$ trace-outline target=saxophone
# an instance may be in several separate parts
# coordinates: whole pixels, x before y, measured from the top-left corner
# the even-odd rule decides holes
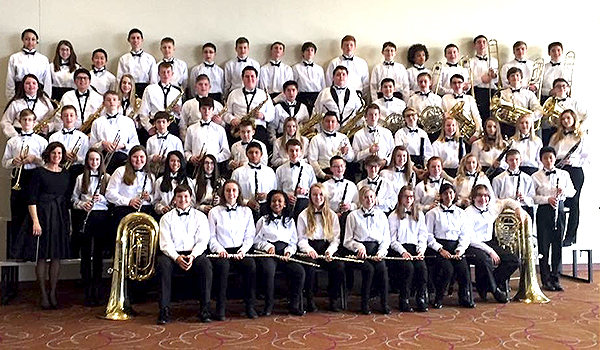
[[[34,126],[33,131],[34,133],[39,134],[49,125],[52,120],[60,115],[63,107],[62,103],[57,103],[57,102],[53,100],[52,103],[58,106],[56,109],[50,111],[45,115],[43,119]]]
[[[185,91],[181,90],[177,97],[166,107],[165,112],[169,114],[170,116],[169,118],[169,122],[171,122],[175,121],[175,117],[173,113],[172,112],[174,108],[182,97],[183,97],[184,92]],[[137,104],[137,99],[136,102]]]
[[[132,107],[132,110],[127,116],[133,120],[138,113],[141,106],[142,100],[141,98],[137,97],[136,96],[135,101]]]
[[[316,125],[321,123],[322,119],[323,119],[324,115],[323,113],[314,113],[308,120],[303,123],[302,124],[299,131],[300,135],[307,137],[309,140],[317,134],[317,130]]]
[[[93,122],[99,118],[101,113],[104,109],[105,107],[103,103],[95,112],[89,115],[87,119],[83,122],[80,128],[80,131],[88,135],[91,131],[92,126]]]
[[[361,97],[361,106],[353,117],[348,120],[340,127],[339,132],[347,135],[349,139],[364,126],[362,120],[366,113],[366,105],[365,101]]]
[[[264,89],[266,96],[265,100],[263,101],[253,108],[245,115],[241,118],[241,121],[250,121],[254,122],[256,118],[256,117],[260,110],[265,104],[265,103],[269,101],[270,97],[267,89]],[[239,125],[231,128],[231,133],[234,137],[239,138]]]

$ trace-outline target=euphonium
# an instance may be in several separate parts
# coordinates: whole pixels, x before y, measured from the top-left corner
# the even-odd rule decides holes
[[[501,122],[507,124],[515,126],[519,118],[523,115],[530,114],[534,115],[534,112],[530,110],[523,107],[516,106],[514,102],[510,102],[502,99],[501,96],[500,91],[498,91],[497,95],[492,98],[492,102],[490,106],[491,114],[495,117]],[[536,122],[534,127],[535,129],[539,128],[539,122]]]
[[[101,113],[104,109],[104,104],[102,104],[95,112],[89,115],[87,119],[83,122],[80,128],[80,131],[88,135],[91,131],[92,126],[93,122],[99,118]]]
[[[42,133],[43,129],[48,126],[52,120],[59,116],[62,110],[63,106],[62,104],[57,104],[58,106],[57,108],[47,113],[42,120],[41,120],[34,126],[33,131],[34,133],[38,134]],[[53,103],[55,102],[53,99]]]
[[[464,107],[465,101],[459,101],[448,111],[448,115],[454,118],[458,122],[461,135],[469,139],[477,132],[475,123],[471,117],[464,114]]]
[[[533,66],[532,74],[529,83],[530,86],[533,85],[536,87],[537,97],[539,101],[541,97],[541,91],[543,82],[544,70],[545,66],[543,58],[539,58],[534,61]]]
[[[559,123],[560,118],[560,114],[564,111],[564,107],[561,106],[554,96],[552,96],[546,100],[543,106],[543,117],[547,120],[549,124],[557,128]]]
[[[320,124],[325,114],[321,113],[314,113],[310,118],[301,125],[299,133],[303,136],[307,137],[309,140],[317,134],[317,125]]]
[[[131,318],[131,308],[128,297],[127,288],[127,279],[142,281],[149,279],[155,273],[155,257],[158,243],[159,225],[149,214],[136,212],[128,215],[123,218],[118,226],[113,267],[109,271],[112,275],[111,291],[105,314],[103,318],[113,320],[127,320]]]
[[[438,132],[442,129],[444,116],[444,112],[440,107],[436,106],[428,106],[424,108],[419,116],[419,122],[422,126],[423,130],[429,134]]]
[[[17,169],[16,167],[14,173],[13,171],[12,177],[17,179],[16,180],[15,184],[11,187],[12,189],[17,191],[21,190],[20,182],[21,176],[23,170],[24,164],[21,164]],[[20,154],[20,158],[22,159],[26,157],[28,155],[29,151],[29,145],[24,146],[26,147],[22,147]]]
[[[528,215],[523,223],[513,210],[509,209],[505,209],[497,218],[494,225],[496,238],[500,247],[508,250],[517,255],[520,259],[520,274],[519,287],[517,292],[513,298],[513,301],[521,301],[525,303],[547,303],[549,300],[540,289],[536,274],[535,265],[535,260],[533,254],[531,220]]]

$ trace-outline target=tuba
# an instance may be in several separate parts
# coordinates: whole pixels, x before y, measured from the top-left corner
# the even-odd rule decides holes
[[[448,115],[453,118],[458,122],[460,133],[468,139],[469,139],[475,134],[476,130],[477,132],[475,123],[471,117],[464,114],[464,109],[463,109],[465,102],[463,101],[459,101],[448,111]]]
[[[132,316],[132,310],[129,301],[127,290],[127,279],[142,281],[149,279],[155,273],[155,257],[158,243],[159,225],[149,214],[134,212],[124,217],[118,225],[113,268],[108,270],[112,275],[111,291],[105,314],[103,318],[111,320],[129,320]]]
[[[520,261],[520,270],[519,287],[517,292],[513,298],[513,301],[521,301],[525,303],[546,303],[550,301],[543,293],[540,289],[536,274],[532,238],[531,219],[527,216],[526,222],[522,222],[512,209],[505,209],[498,217],[495,222],[494,226],[496,238],[500,247],[508,250],[517,255]]]
[[[424,108],[419,116],[419,122],[421,125],[423,130],[429,134],[438,132],[442,129],[444,116],[444,112],[440,107],[436,106],[428,106]]]

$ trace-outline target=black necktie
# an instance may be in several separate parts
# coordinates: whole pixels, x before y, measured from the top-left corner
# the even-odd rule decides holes
[[[247,58],[241,58],[237,57],[237,62],[247,62]]]
[[[281,67],[280,66],[281,62],[276,62],[270,61],[271,66]]]
[[[22,50],[24,54],[29,55],[35,55],[36,51],[35,50],[33,51],[27,51],[24,49]]]
[[[249,163],[248,164],[251,169],[261,170],[259,169],[261,169],[261,165],[258,165],[256,166]]]
[[[479,60],[486,61],[489,59],[486,57],[476,56]]]
[[[313,67],[314,65],[314,63],[312,62],[308,63],[310,62],[303,61],[304,66],[308,66]]]
[[[545,174],[546,176],[550,176],[552,174],[556,174],[556,170],[551,170],[553,171],[546,171]]]
[[[322,132],[328,137],[333,137],[337,134],[335,132],[331,133],[324,131]]]
[[[345,60],[353,61],[353,58],[355,57],[348,57],[344,55],[342,55],[344,61]]]
[[[189,215],[189,211],[185,211],[179,212],[178,210],[178,216],[180,216],[180,217],[185,215]]]
[[[106,113],[106,117],[109,121],[110,119],[114,119],[116,118],[118,114],[111,115],[107,114]]]
[[[296,166],[298,167],[302,167],[301,166],[300,162],[292,163],[290,161],[290,168],[292,168]]]
[[[550,62],[550,63],[552,67],[558,66],[562,63],[558,62],[558,63]]]
[[[89,90],[85,91],[87,92],[81,93],[80,92],[76,90],[75,93],[78,98],[84,97],[88,97],[89,95]]]
[[[205,67],[210,68],[214,67],[215,63],[214,62],[212,63],[208,63],[204,62]]]
[[[458,65],[458,63],[453,63],[447,62],[447,66],[452,67],[457,67]]]
[[[65,135],[70,134],[72,135],[74,133],[74,129],[69,131],[65,129],[64,128],[62,132],[64,136]]]
[[[131,52],[131,55],[134,57],[141,57],[141,56],[143,52],[143,51],[138,52],[140,53]]]
[[[386,66],[393,66],[395,62],[393,61],[389,62],[385,61],[382,63]]]

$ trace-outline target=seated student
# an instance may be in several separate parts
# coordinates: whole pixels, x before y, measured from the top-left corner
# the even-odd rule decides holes
[[[485,185],[488,189],[490,202],[495,202],[495,196],[490,181],[481,170],[481,166],[478,162],[476,157],[472,154],[468,154],[461,160],[457,174],[453,182],[456,190],[457,201],[456,204],[463,209],[472,204],[471,199],[471,192],[474,187],[479,184]]]
[[[422,73],[430,73],[430,70],[424,66],[425,62],[429,59],[429,54],[427,49],[425,45],[421,44],[414,44],[409,47],[407,55],[407,59],[411,66],[412,67],[407,68],[407,72],[409,84],[409,92],[410,96],[405,97],[407,102],[409,97],[419,90],[418,75]]]
[[[405,185],[400,190],[398,196],[398,205],[388,218],[391,238],[390,250],[390,256],[398,256],[406,259],[390,263],[391,274],[400,278],[399,306],[400,312],[412,312],[414,308],[410,306],[409,300],[414,280],[416,309],[419,313],[428,311],[426,300],[428,273],[424,258],[425,251],[427,247],[428,234],[424,214],[415,207],[413,186]]]
[[[384,61],[376,65],[371,71],[370,86],[371,101],[373,102],[385,96],[383,92],[383,79],[391,80],[394,85],[392,93],[394,97],[406,101],[410,95],[408,76],[406,69],[403,64],[394,61],[396,54],[396,45],[392,42],[384,42],[381,53],[384,57]]]
[[[159,313],[157,324],[162,325],[168,323],[171,317],[170,306],[172,276],[177,268],[177,273],[193,277],[192,282],[197,284],[200,301],[199,319],[204,323],[211,322],[209,309],[213,274],[211,261],[205,256],[210,236],[209,225],[206,215],[192,207],[190,189],[187,185],[180,185],[175,188],[175,208],[163,216],[160,221],[160,253],[157,257],[157,273],[160,283]]]
[[[197,167],[204,154],[211,154],[215,156],[217,163],[222,163],[228,160],[231,156],[225,130],[222,126],[216,123],[212,122],[211,118],[214,111],[214,101],[209,97],[204,97],[199,99],[200,121],[190,126],[185,134],[185,153],[187,161]]]
[[[451,85],[451,78],[456,75],[460,75],[463,79],[462,86],[464,91],[469,91],[471,84],[470,80],[465,82],[465,78],[468,80],[470,76],[467,68],[460,65],[459,62],[460,57],[458,47],[454,44],[449,44],[445,47],[444,52],[447,62],[442,67],[440,72],[438,81],[433,81],[432,84],[438,87],[436,93],[442,96],[453,93],[453,89]]]
[[[468,152],[466,141],[462,136],[459,129],[457,120],[451,117],[446,117],[444,120],[443,128],[437,140],[432,145],[434,155],[443,159],[443,167],[449,176],[456,177],[457,172],[460,161]]]
[[[495,92],[497,85],[498,62],[497,57],[488,57],[488,40],[486,36],[482,35],[477,35],[473,40],[473,45],[475,49],[475,56],[471,60],[470,67],[472,71],[475,97],[480,116],[484,122],[490,115],[490,98]]]
[[[406,147],[402,146],[395,146],[392,152],[391,159],[388,166],[380,171],[380,176],[388,180],[394,184],[396,195],[397,196],[401,188],[408,184],[414,188],[417,181],[416,176],[410,156]]]
[[[474,185],[471,195],[471,205],[465,211],[466,219],[472,226],[470,244],[465,253],[470,256],[467,261],[475,265],[476,288],[482,300],[487,302],[487,293],[491,292],[498,303],[507,303],[509,299],[507,288],[510,277],[519,267],[519,260],[514,254],[499,245],[497,238],[493,236],[494,223],[499,214],[505,209],[512,209],[523,222],[529,219],[525,211],[522,211],[518,202],[510,198],[495,201],[495,203],[490,201],[491,192],[487,186],[483,184]]]
[[[19,121],[19,115],[22,110],[29,109],[34,113],[34,124],[42,120],[50,113],[54,113],[54,108],[50,99],[41,88],[38,80],[36,76],[32,74],[28,74],[23,77],[21,86],[16,93],[8,103],[4,110],[0,125],[5,136],[9,139],[20,134],[21,128]],[[45,129],[50,129],[50,125]],[[42,132],[47,132],[50,130],[46,130]]]
[[[281,60],[285,53],[285,44],[277,41],[270,45],[270,59],[269,63],[260,67],[259,80],[259,87],[268,91],[272,100],[284,91],[284,83],[293,79],[293,75],[291,67],[281,61]]]
[[[359,190],[360,208],[351,212],[348,216],[345,227],[345,237],[343,243],[344,247],[353,253],[360,259],[365,259],[364,263],[360,265],[362,275],[361,298],[361,312],[366,315],[371,314],[369,303],[373,279],[375,276],[378,283],[376,290],[380,292],[381,308],[382,314],[390,314],[391,310],[388,303],[388,292],[389,286],[387,265],[382,258],[387,255],[390,242],[390,234],[388,221],[384,213],[376,207],[377,196],[374,190],[366,186]]]
[[[298,124],[302,124],[304,121],[308,120],[310,116],[307,108],[302,102],[297,102],[296,97],[298,93],[298,84],[294,81],[290,80],[283,84],[284,99],[275,105],[274,118],[272,122],[268,124],[269,133],[269,137],[273,145],[276,138],[284,134],[284,120],[290,117],[294,117]]]
[[[136,88],[135,90],[138,97],[142,98],[144,92],[147,86],[158,82],[157,69],[157,65],[154,57],[143,50],[143,34],[138,28],[132,28],[128,34],[128,41],[131,47],[130,52],[122,55],[119,59],[117,74],[117,79],[120,81],[123,75],[128,74],[132,75]]]
[[[201,74],[196,77],[196,83],[194,86],[196,97],[188,100],[182,105],[180,123],[180,137],[185,140],[187,129],[202,119],[200,111],[200,101],[204,98],[212,96],[209,92],[212,86],[208,76],[204,74]],[[212,121],[224,127],[226,124],[220,114],[222,114],[223,106],[219,101],[213,99],[213,109],[211,115]]]
[[[282,259],[277,259],[273,257],[259,259],[259,266],[264,277],[263,284],[265,288],[265,303],[263,315],[267,316],[271,315],[274,304],[274,283],[276,268],[281,268],[285,274],[288,281],[289,299],[289,313],[298,316],[304,315],[301,301],[305,278],[305,271],[298,262],[289,262],[288,258],[296,253],[298,239],[295,221],[291,216],[289,200],[284,192],[276,190],[271,190],[266,199],[267,203],[266,212],[258,221],[256,225],[256,236],[254,240],[254,248],[265,253],[279,255]]]
[[[452,184],[452,179],[444,172],[441,158],[433,155],[427,162],[427,169],[423,180],[417,184],[414,191],[416,208],[425,213],[439,205],[439,190],[443,184]]]
[[[347,85],[348,73],[348,69],[343,66],[338,66],[333,71],[333,84],[328,88],[323,89],[318,96],[314,106],[313,114],[325,114],[328,112],[335,112],[340,127],[352,118],[360,108],[362,104],[361,100],[354,90],[350,89]]]
[[[550,57],[550,61],[544,65],[544,73],[541,88],[541,104],[544,104],[546,100],[556,92],[554,84],[555,80],[560,78],[561,79],[566,78],[565,66],[562,61],[563,49],[562,43],[558,42],[553,42],[548,45],[548,54]]]
[[[150,135],[154,135],[157,131],[151,124],[150,120],[158,111],[165,111],[171,115],[172,119],[169,125],[169,132],[179,138],[179,116],[181,111],[183,92],[180,88],[172,84],[173,68],[172,64],[165,62],[159,63],[158,73],[161,79],[158,83],[149,85],[144,92],[139,113],[140,117],[140,123]]]
[[[303,210],[297,220],[298,244],[298,251],[309,255],[311,259],[317,259],[317,255],[324,256],[324,259],[319,260],[319,264],[328,271],[329,288],[328,288],[330,311],[337,312],[342,311],[339,304],[340,288],[344,280],[344,263],[338,260],[331,260],[337,251],[340,243],[340,227],[338,217],[334,211],[330,209],[325,186],[320,183],[314,183],[310,188],[310,200],[307,208]],[[318,310],[314,298],[314,290],[316,282],[316,271],[315,267],[304,265],[306,277],[305,286],[307,301],[306,311],[313,312]]]
[[[429,72],[424,72],[418,74],[417,78],[418,88],[408,100],[407,107],[412,107],[420,114],[426,107],[431,106],[436,106],[441,108],[442,104],[441,97],[435,94],[430,91],[431,85],[431,76]]]
[[[163,62],[171,63],[173,71],[173,75],[171,80],[172,84],[173,84],[181,89],[181,91],[185,91],[188,85],[187,81],[188,77],[188,69],[187,64],[183,61],[174,57],[175,49],[175,40],[170,37],[164,37],[160,42],[160,50],[162,54],[162,60],[157,63],[159,64]],[[157,73],[156,80],[158,81],[160,80],[160,76]]]
[[[267,194],[272,190],[277,188],[277,179],[274,171],[269,167],[261,163],[261,159],[263,155],[263,147],[258,142],[253,141],[248,143],[246,150],[246,156],[248,160],[245,164],[237,168],[232,172],[231,179],[239,183],[241,188],[241,193],[244,199],[244,204],[248,205],[254,212],[255,217],[255,221],[264,213],[268,205],[266,200]]]
[[[106,189],[110,176],[106,174],[101,150],[92,148],[87,153],[85,157],[85,166],[82,174],[77,177],[71,199],[73,206],[72,216],[73,220],[73,234],[78,230],[81,234],[80,242],[81,246],[81,273],[84,286],[85,296],[84,305],[89,306],[98,306],[105,297],[101,295],[102,275],[102,261],[104,248],[111,244],[108,240],[108,235],[104,226],[109,220],[108,202],[105,196]],[[75,222],[77,217],[81,219],[80,223]],[[93,255],[93,267],[91,260]]]
[[[232,159],[228,162],[229,167],[233,170],[248,163],[247,152],[247,147],[252,142],[257,143],[261,148],[261,156],[259,160],[260,164],[267,166],[268,162],[268,156],[267,149],[264,143],[254,138],[255,132],[256,131],[254,123],[250,120],[244,120],[239,125],[239,132],[241,140],[235,143],[231,147],[231,155]]]
[[[19,87],[21,86],[25,76],[29,74],[35,75],[40,83],[40,89],[44,91],[48,97],[52,95],[52,85],[51,72],[48,58],[36,50],[39,38],[37,32],[31,28],[27,28],[21,34],[21,40],[23,43],[22,49],[10,56],[8,63],[6,82],[6,93],[5,91],[6,100],[11,100],[16,93]]]
[[[220,176],[219,168],[217,164],[215,156],[211,154],[205,154],[200,160],[198,167],[193,171],[196,173],[195,182],[195,207],[206,214],[214,207],[220,203],[221,197],[219,191],[226,179]]]
[[[380,107],[381,115],[385,119],[392,114],[401,114],[404,110],[406,108],[406,104],[404,100],[395,96],[394,97],[395,89],[395,81],[391,78],[383,78],[381,81],[381,93],[382,97],[372,101]]]
[[[75,89],[74,77],[73,72],[81,67],[77,61],[77,57],[74,51],[72,44],[67,40],[62,40],[57,43],[54,59],[50,64],[52,80],[52,99],[59,101],[66,92]]]
[[[244,256],[252,247],[255,236],[255,226],[251,209],[244,205],[240,185],[233,180],[227,180],[223,186],[222,196],[218,205],[211,209],[208,214],[209,227],[211,235],[209,245],[211,252],[219,254],[219,259],[213,260],[214,272],[214,279],[217,286],[217,301],[215,318],[220,321],[224,321],[226,308],[228,280],[230,268],[237,270],[242,269],[243,281],[242,289],[244,297],[246,318],[254,319],[258,318],[255,308],[256,290],[256,264],[255,259]]]
[[[347,68],[348,78],[348,88],[357,92],[362,98],[367,99],[369,91],[369,74],[367,62],[362,58],[355,56],[356,40],[354,36],[350,35],[346,35],[341,40],[342,55],[334,58],[328,64],[325,76],[327,86],[331,86],[335,84],[335,79],[332,79],[338,66],[343,66]]]
[[[436,292],[432,307],[438,309],[442,307],[442,303],[453,275],[455,275],[459,285],[459,304],[464,307],[471,308],[476,307],[473,299],[469,265],[463,256],[470,243],[469,230],[469,222],[463,210],[454,205],[456,193],[452,184],[446,183],[440,187],[440,205],[427,212],[426,216],[427,231],[429,232],[428,247],[435,252],[435,258],[429,270],[434,277]]]
[[[304,42],[301,48],[302,54],[302,61],[292,67],[293,75],[293,80],[298,83],[298,101],[307,106],[309,112],[312,116],[313,107],[319,93],[326,87],[325,82],[324,71],[322,67],[314,62],[313,61],[317,51],[317,48],[315,44],[311,42]]]
[[[560,113],[565,110],[570,109],[574,111],[577,114],[581,129],[587,132],[587,128],[584,123],[587,118],[587,111],[584,106],[576,100],[569,96],[570,92],[570,87],[568,82],[564,78],[559,78],[554,81],[553,85],[554,87],[552,91],[553,96],[552,98],[555,103],[554,111]],[[548,144],[551,136],[555,133],[557,128],[560,123],[557,120],[549,122],[547,118],[542,118],[542,140],[544,145]],[[559,118],[551,118],[555,120]]]
[[[471,144],[481,135],[482,129],[482,123],[477,104],[473,96],[464,93],[464,77],[459,74],[455,74],[450,79],[450,84],[452,92],[447,94],[442,97],[442,110],[447,113],[458,103],[464,102],[464,104],[461,112],[463,116],[470,119],[474,129],[474,133],[467,141]]]
[[[147,151],[149,159],[148,160],[149,164],[156,175],[160,174],[164,166],[166,158],[167,159],[166,155],[172,151],[177,151],[183,154],[184,150],[181,140],[177,137],[169,133],[168,127],[170,115],[165,112],[157,112],[152,120],[154,127],[156,130],[156,134],[150,137],[147,142]]]
[[[277,179],[277,189],[285,192],[291,205],[290,209],[290,213],[293,218],[297,219],[298,215],[308,206],[309,198],[308,198],[310,186],[317,182],[313,168],[309,164],[302,160],[303,149],[300,141],[296,139],[289,139],[286,144],[286,148],[289,160],[277,169],[276,173]]]
[[[107,173],[111,174],[119,167],[125,164],[128,155],[132,147],[140,144],[135,129],[135,125],[133,121],[119,112],[120,103],[118,94],[113,91],[110,91],[104,94],[104,104],[105,114],[94,121],[90,135],[90,146],[96,148],[102,149],[105,153],[114,152],[111,158],[106,165]]]
[[[397,197],[394,183],[380,176],[379,175],[379,171],[386,160],[383,160],[376,155],[370,155],[365,159],[364,164],[368,177],[358,182],[357,187],[359,190],[363,187],[368,186],[373,190],[377,199],[376,207],[388,215],[393,210],[397,203]]]
[[[516,132],[512,139],[514,142],[512,148],[519,151],[520,155],[520,170],[530,175],[531,175],[539,169],[541,164],[539,158],[539,151],[542,147],[542,140],[535,134],[533,118],[532,114],[524,114],[517,119]]]
[[[332,156],[339,155],[343,157],[347,162],[351,162],[354,158],[354,154],[347,136],[336,131],[339,125],[336,113],[332,111],[326,112],[321,123],[322,131],[313,137],[310,141],[308,153],[308,161],[312,166],[317,177],[325,180],[330,178],[329,162]]]
[[[514,59],[508,62],[503,65],[500,71],[500,77],[502,80],[502,86],[507,87],[510,85],[509,82],[510,81],[508,73],[509,69],[514,67],[520,69],[521,73],[521,79],[518,83],[514,88],[520,88],[529,89],[529,81],[530,81],[533,69],[533,61],[529,60],[525,56],[527,52],[527,44],[522,41],[516,41],[513,46]]]
[[[569,219],[563,244],[563,246],[569,246],[576,242],[576,236],[579,223],[579,201],[584,180],[583,166],[587,163],[590,152],[589,147],[589,140],[584,138],[584,134],[581,130],[580,121],[577,114],[572,110],[566,110],[561,113],[559,127],[557,131],[550,140],[550,146],[556,150],[557,158],[561,160],[561,168],[569,173],[571,181],[574,186],[576,193],[564,203],[569,209]],[[567,154],[572,150],[571,154],[567,157]]]
[[[514,104],[515,106],[525,108],[531,110],[533,113],[534,122],[542,118],[543,112],[542,108],[535,94],[527,88],[521,88],[522,71],[518,68],[514,67],[509,69],[507,75],[509,83],[507,88],[500,91],[500,98],[505,101],[508,101]],[[503,130],[503,134],[511,137],[514,133],[514,125],[507,125]]]
[[[108,58],[106,51],[102,48],[98,48],[93,51],[92,55],[92,59],[91,80],[90,85],[97,91],[101,94],[103,94],[110,90],[117,91],[117,80],[115,76],[110,72],[106,69],[106,65]]]
[[[228,124],[233,128],[239,127],[243,118],[247,116],[254,121],[256,132],[256,138],[265,144],[270,146],[268,139],[267,124],[273,122],[274,116],[274,106],[268,94],[263,90],[257,88],[258,71],[253,66],[248,66],[243,69],[242,73],[243,87],[234,89],[229,95],[227,101],[227,105],[228,111],[225,117]]]
[[[224,98],[228,101],[228,96],[233,90],[242,88],[243,84],[242,85],[243,69],[249,66],[254,67],[255,71],[256,84],[258,82],[260,65],[257,61],[249,57],[250,45],[248,39],[244,37],[240,37],[236,39],[235,44],[236,58],[230,60],[225,64],[224,73]]]
[[[394,147],[394,138],[390,130],[379,125],[380,110],[377,104],[372,103],[366,108],[365,119],[365,126],[355,133],[352,144],[355,155],[355,162],[361,162],[370,155],[376,155],[384,161],[386,165],[390,160],[392,151]]]
[[[301,135],[296,117],[286,117],[283,123],[283,135],[275,140],[273,143],[273,154],[271,160],[271,165],[273,168],[277,168],[289,160],[288,154],[285,146],[289,140],[296,139],[300,141],[302,152],[301,158],[306,160],[309,146],[309,141],[307,137]]]
[[[79,68],[74,73],[76,89],[65,92],[60,101],[60,105],[64,106],[68,105],[72,105],[76,107],[77,118],[75,122],[75,128],[80,128],[82,124],[87,120],[90,115],[99,111],[103,103],[103,96],[90,87],[91,74],[86,68]],[[62,123],[58,121],[54,128],[57,130],[62,128]]]
[[[395,144],[405,146],[409,152],[410,157],[415,167],[419,169],[424,169],[426,162],[433,154],[432,146],[427,133],[416,125],[419,116],[417,112],[414,108],[408,107],[403,112],[404,122],[405,126],[397,131],[395,135]]]
[[[15,172],[17,176],[11,176],[10,213],[11,211],[10,231],[7,235],[7,246],[11,248],[27,215],[29,197],[28,192],[28,188],[34,169],[44,164],[41,157],[48,144],[47,140],[33,132],[35,116],[33,112],[29,109],[23,109],[19,114],[19,124],[22,129],[19,135],[14,136],[7,141],[2,160],[2,166]],[[15,257],[9,249],[8,258],[14,258]]]
[[[154,185],[154,198],[153,203],[154,209],[159,217],[165,214],[169,211],[174,208],[175,196],[174,189],[180,185],[187,185],[190,189],[191,203],[194,207],[196,197],[195,192],[195,181],[187,176],[186,165],[183,154],[179,150],[174,150],[167,153],[165,165],[161,171],[163,175],[157,179]]]
[[[538,206],[536,213],[536,222],[538,246],[538,251],[541,256],[539,262],[542,284],[542,288],[549,291],[562,291],[563,289],[559,282],[562,258],[562,239],[565,228],[566,216],[564,210],[564,200],[574,196],[576,192],[568,172],[555,167],[556,151],[551,147],[543,147],[540,151],[540,157],[543,167],[532,175],[535,191],[534,201]]]
[[[222,68],[215,64],[216,47],[213,43],[207,42],[202,47],[202,54],[204,59],[203,63],[193,67],[190,72],[188,92],[190,97],[195,97],[198,91],[195,85],[198,83],[198,76],[202,75],[206,75],[210,84],[209,88],[208,96],[221,104],[223,100],[224,84],[224,72]]]
[[[323,183],[329,196],[330,207],[337,213],[340,223],[342,242],[344,237],[346,217],[351,211],[357,209],[359,201],[358,200],[358,187],[351,181],[344,178],[346,167],[346,161],[343,157],[335,155],[330,160],[330,169],[332,173],[332,177]]]
[[[516,149],[510,149],[506,155],[506,161],[508,165],[508,169],[494,178],[492,182],[492,187],[497,198],[502,199],[511,198],[519,202],[521,206],[529,215],[533,219],[533,208],[534,204],[533,197],[535,194],[535,190],[531,176],[525,171],[520,169],[521,161],[521,153]],[[490,197],[493,195],[490,192]]]
[[[507,144],[502,138],[500,124],[496,118],[490,118],[485,121],[482,137],[472,144],[471,154],[473,154],[476,158],[485,173],[491,167],[495,168],[494,172],[489,177],[491,180],[507,167],[504,159],[497,160],[498,158],[507,146]]]

